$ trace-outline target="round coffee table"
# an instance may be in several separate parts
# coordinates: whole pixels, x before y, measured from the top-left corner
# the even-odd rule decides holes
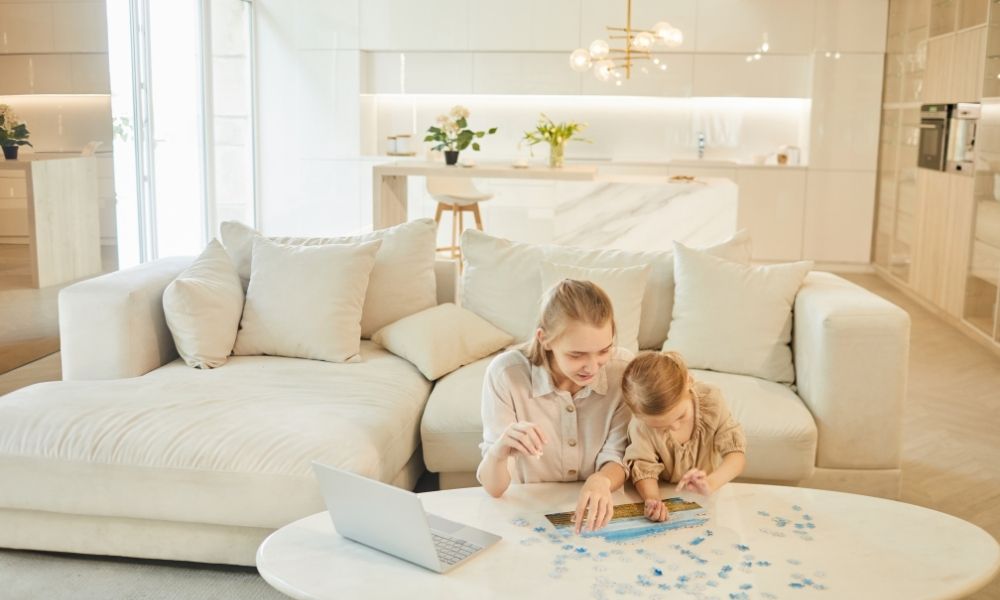
[[[573,510],[580,484],[513,485],[502,499],[493,499],[477,487],[420,494],[427,511],[501,535],[504,540],[446,575],[440,575],[338,536],[326,512],[301,519],[278,530],[264,541],[257,552],[257,568],[270,585],[296,599],[358,598],[561,597],[673,597],[678,592],[725,599],[756,598],[960,598],[985,586],[1000,569],[1000,548],[994,538],[975,525],[939,512],[890,500],[822,490],[751,484],[730,484],[708,499],[683,495],[705,506],[708,521],[622,542],[595,536],[580,537],[554,527],[544,514]],[[616,492],[616,504],[637,501],[632,489]],[[663,486],[664,498],[676,495]]]

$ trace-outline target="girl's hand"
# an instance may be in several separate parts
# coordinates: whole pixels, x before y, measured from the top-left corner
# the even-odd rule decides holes
[[[677,484],[676,491],[679,492],[687,488],[692,490],[702,495],[707,496],[711,494],[713,490],[706,473],[699,469],[694,468],[684,474]]]
[[[585,513],[588,531],[594,531],[607,525],[613,515],[614,507],[611,494],[611,483],[607,476],[598,472],[589,476],[581,490],[574,518],[575,533],[579,534],[584,526],[584,515]]]
[[[664,502],[659,499],[652,498],[645,500],[644,511],[645,516],[651,521],[658,522],[662,522],[669,519],[669,512]]]
[[[516,452],[533,457],[542,457],[542,447],[548,442],[540,427],[530,422],[517,422],[508,426],[495,444],[491,450],[498,459],[505,459]]]

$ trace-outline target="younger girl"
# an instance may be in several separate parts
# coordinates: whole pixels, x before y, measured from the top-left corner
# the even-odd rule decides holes
[[[615,348],[615,332],[611,300],[597,285],[587,281],[563,280],[544,294],[537,332],[526,348],[504,352],[492,361],[485,376],[482,400],[483,434],[482,459],[476,475],[486,491],[495,497],[501,496],[511,483],[585,481],[578,500],[574,521],[578,534],[586,520],[590,531],[607,525],[613,513],[612,492],[623,485],[626,475],[623,459],[630,413],[621,400],[620,380],[630,355]]]
[[[677,484],[677,491],[688,488],[707,496],[740,474],[745,466],[745,437],[741,426],[732,416],[718,388],[708,384],[694,381],[680,355],[674,352],[643,352],[626,367],[622,382],[623,400],[634,413],[628,429],[630,442],[625,455],[626,466],[637,490],[645,503],[645,515],[654,522],[668,519],[668,512],[660,497],[658,478]]]

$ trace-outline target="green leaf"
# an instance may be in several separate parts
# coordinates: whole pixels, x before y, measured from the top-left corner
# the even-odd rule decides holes
[[[472,147],[474,151],[479,151],[480,149],[480,144],[478,143],[474,143],[473,142]]]
[[[490,128],[488,131],[489,134],[495,134],[497,130],[497,127],[492,127],[494,128]]]

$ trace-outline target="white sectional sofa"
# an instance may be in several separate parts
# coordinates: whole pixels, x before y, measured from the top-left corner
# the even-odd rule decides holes
[[[189,263],[189,259],[164,259],[66,287],[59,300],[64,381],[33,385],[0,398],[0,547],[252,565],[257,545],[275,528],[324,508],[308,464],[320,459],[411,490],[424,467],[440,474],[443,488],[472,483],[481,436],[480,391],[489,356],[458,369],[435,382],[427,381],[413,365],[368,341],[362,341],[363,362],[342,364],[280,357],[244,356],[214,370],[190,369],[177,357],[160,300],[165,288]],[[811,272],[795,301],[793,342],[797,388],[739,375],[697,370],[697,376],[720,386],[746,430],[749,444],[746,478],[858,491],[891,497],[899,494],[901,406],[904,397],[909,328],[906,312],[833,274]],[[456,264],[439,260],[436,270],[438,302],[456,299]],[[604,255],[560,249],[560,260],[590,260]]]

